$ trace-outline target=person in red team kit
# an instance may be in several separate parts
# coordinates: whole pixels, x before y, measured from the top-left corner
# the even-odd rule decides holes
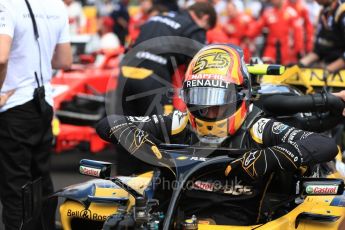
[[[313,48],[314,28],[314,27],[311,20],[309,16],[309,12],[306,6],[302,0],[287,0],[287,5],[295,9],[298,15],[298,17],[302,25],[303,29],[303,53],[307,53],[311,52]],[[301,57],[298,57],[298,53],[297,52],[294,56],[299,58]]]
[[[268,33],[264,47],[263,58],[272,62],[286,65],[292,63],[296,58],[293,56],[303,50],[303,44],[302,27],[299,21],[297,12],[291,7],[285,4],[284,0],[270,0],[271,6],[267,7],[263,12],[260,18],[255,23],[251,23],[247,32],[247,37],[253,38],[261,34],[264,27],[268,28]]]
[[[223,25],[220,23],[219,23],[212,29],[207,31],[206,36],[208,45],[209,44],[213,44],[217,43],[218,44],[222,44],[231,43],[227,35],[223,29]]]
[[[244,13],[238,11],[238,10],[235,5],[232,1],[230,1],[227,6],[228,12],[228,18],[227,22],[223,26],[224,31],[225,31],[229,38],[230,43],[236,45],[240,45],[245,34],[248,26],[252,21],[252,18],[248,15]]]
[[[253,22],[253,19],[248,15],[239,11],[233,1],[229,1],[227,5],[227,16],[228,18],[226,23],[219,23],[214,29],[207,31],[207,39],[208,43],[227,43],[239,46],[243,49],[244,55],[246,62],[250,62],[249,61],[251,54],[248,39],[245,39],[246,31],[248,29],[248,25]]]
[[[246,62],[250,62],[249,61],[251,54],[250,42],[245,37],[248,27],[248,25],[252,23],[253,22],[253,18],[247,14],[239,11],[233,1],[229,1],[227,5],[228,19],[227,23],[223,26],[224,31],[225,31],[228,36],[229,40],[229,43],[240,46],[243,49],[244,55]]]

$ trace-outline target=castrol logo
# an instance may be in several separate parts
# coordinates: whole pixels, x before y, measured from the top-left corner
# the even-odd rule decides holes
[[[212,183],[200,181],[195,181],[193,188],[198,189],[199,189],[207,191],[213,191],[214,187],[214,184]]]
[[[310,185],[306,187],[306,193],[309,194],[337,194],[338,188],[338,186],[334,185]]]
[[[86,175],[97,177],[101,176],[100,175],[101,170],[100,169],[92,168],[93,167],[80,166],[79,170],[81,174]]]

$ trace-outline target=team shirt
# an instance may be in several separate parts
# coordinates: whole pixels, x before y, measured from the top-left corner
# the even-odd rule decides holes
[[[40,75],[40,62],[41,63],[43,83],[45,87],[46,95],[46,101],[53,106],[52,89],[50,82],[52,75],[52,70],[51,61],[57,44],[67,43],[70,41],[68,19],[66,9],[62,1],[54,0],[46,0],[43,2],[39,0],[28,0],[34,13],[38,29],[39,37],[40,53],[38,44],[35,39],[32,21],[26,4],[24,0],[0,0],[0,34],[10,36],[13,40],[8,65],[7,73],[4,84],[1,91],[4,92],[15,89],[15,93],[12,95],[4,106],[0,108],[0,113],[16,106],[21,105],[33,99],[33,93],[37,85],[34,72]],[[42,84],[40,76],[39,77],[39,83]]]

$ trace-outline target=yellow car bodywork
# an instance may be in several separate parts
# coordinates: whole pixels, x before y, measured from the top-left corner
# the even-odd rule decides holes
[[[338,196],[312,196],[306,197],[302,203],[292,210],[289,213],[263,225],[249,226],[212,225],[203,223],[198,226],[199,230],[207,229],[222,230],[233,229],[246,230],[258,228],[258,229],[277,230],[293,230],[297,229],[298,230],[345,229],[345,194]],[[98,203],[91,203],[87,209],[84,205],[77,201],[71,200],[66,200],[60,207],[60,213],[62,226],[64,230],[72,230],[70,222],[71,223],[72,218],[78,218],[104,222],[108,216],[117,212],[118,206],[117,204]],[[104,188],[96,186],[94,196],[101,197],[127,197],[129,200],[129,205],[127,206],[127,210],[131,209],[135,202],[134,198],[124,190],[120,188]],[[143,195],[143,192],[150,182],[153,174],[152,171],[132,178],[126,177],[126,183]],[[295,223],[297,216],[304,212],[316,214],[339,216],[338,220],[334,222],[321,222],[305,220],[301,220],[297,228],[295,228]],[[329,177],[335,178],[339,178],[338,174],[333,174]]]
[[[306,93],[310,93],[314,92],[314,87],[321,87],[326,86],[338,88],[345,88],[345,69],[335,73],[326,73],[323,69],[313,68],[301,68],[297,66],[291,66],[293,67],[286,68],[285,72],[278,76],[265,75],[262,79],[262,83],[268,83],[277,84],[286,83],[284,84],[303,86],[307,88]]]

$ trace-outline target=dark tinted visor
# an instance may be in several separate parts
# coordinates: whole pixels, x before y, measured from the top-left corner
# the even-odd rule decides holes
[[[205,121],[215,121],[224,119],[229,117],[235,113],[240,105],[240,101],[237,102],[219,106],[206,106],[188,105],[188,109],[192,114],[195,117]]]
[[[221,88],[203,87],[195,87],[193,88],[187,88],[182,90],[182,97],[184,101],[186,104],[199,105],[206,106],[225,105],[234,103],[239,99],[236,90],[225,89]]]

